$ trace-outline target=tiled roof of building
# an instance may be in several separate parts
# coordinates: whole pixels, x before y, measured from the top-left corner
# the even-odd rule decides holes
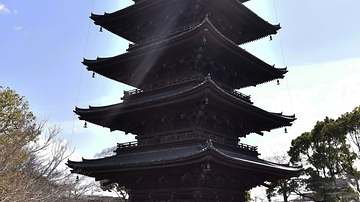
[[[294,167],[272,163],[258,158],[245,155],[240,152],[232,151],[215,147],[210,140],[203,144],[199,144],[191,146],[184,146],[150,150],[146,151],[122,154],[118,154],[114,156],[98,159],[88,160],[84,158],[82,162],[68,161],[67,165],[76,172],[81,172],[88,173],[86,172],[98,173],[111,171],[130,170],[134,170],[156,168],[178,166],[195,163],[201,161],[217,161],[217,163],[231,162],[232,165],[246,170],[260,169],[264,172],[274,172],[280,175],[293,175],[301,171],[303,167],[297,166]]]
[[[144,40],[148,40],[148,37],[160,36],[163,33],[171,30],[176,31],[180,29],[184,26],[189,26],[189,23],[194,23],[207,14],[211,14],[216,21],[221,20],[217,25],[218,27],[226,24],[227,30],[232,33],[228,35],[236,44],[240,44],[255,40],[276,33],[280,26],[270,24],[242,4],[245,1],[231,0],[207,0],[196,3],[197,6],[193,5],[193,2],[188,0],[145,0],[112,13],[104,13],[103,15],[93,14],[91,16],[95,24],[99,25],[113,33],[133,42],[140,43]],[[158,30],[151,32],[154,28],[159,29],[159,26],[164,26]],[[239,22],[239,19],[246,24],[246,26]],[[145,33],[139,30],[145,29]],[[163,22],[158,24],[159,20]],[[157,12],[162,9],[161,13]],[[143,36],[147,34],[150,36]]]
[[[219,32],[212,24],[206,16],[203,22],[187,30],[172,36],[160,38],[159,39],[147,42],[141,45],[136,45],[129,49],[131,51],[117,56],[104,58],[98,58],[94,60],[84,59],[83,64],[87,66],[87,69],[114,80],[139,88],[140,88],[145,81],[147,72],[151,71],[155,74],[159,74],[159,72],[164,65],[165,61],[180,59],[175,55],[182,55],[182,57],[194,58],[194,49],[202,47],[205,51],[201,57],[209,56],[213,57],[212,61],[202,61],[206,63],[211,62],[226,67],[223,71],[235,78],[232,88],[240,88],[248,86],[253,86],[277,79],[283,78],[288,69],[284,68],[276,68],[266,63],[235,44]],[[143,68],[144,64],[146,64],[146,69]],[[198,71],[202,71],[200,66]],[[216,54],[216,56],[211,55]]]

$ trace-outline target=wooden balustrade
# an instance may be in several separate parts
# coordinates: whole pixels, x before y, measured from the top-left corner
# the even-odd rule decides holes
[[[211,139],[213,142],[222,144],[226,144],[226,138],[221,137],[211,134],[198,133],[190,132],[184,132],[186,133],[176,134],[161,137],[159,141],[155,141],[155,138],[151,138],[142,140],[123,143],[118,143],[117,145],[119,149],[122,148],[127,148],[132,147],[143,146],[159,144],[167,143],[176,142],[187,140],[207,140]],[[250,151],[256,152],[257,150],[257,146],[253,146],[242,143],[239,142],[237,146],[238,148]]]

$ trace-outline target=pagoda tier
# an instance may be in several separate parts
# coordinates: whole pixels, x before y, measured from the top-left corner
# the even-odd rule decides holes
[[[109,78],[143,90],[150,90],[161,87],[166,86],[166,83],[173,83],[180,78],[189,77],[199,74],[205,76],[209,73],[213,76],[213,80],[219,83],[220,86],[229,90],[237,89],[248,86],[252,86],[277,79],[283,78],[285,73],[287,72],[286,68],[276,68],[266,63],[239,47],[219,32],[209,20],[206,16],[202,23],[178,34],[168,38],[163,38],[136,46],[132,47],[128,53],[108,58],[98,58],[95,60],[90,60],[84,59],[83,63],[90,70]]]
[[[249,97],[237,91],[242,88],[256,85],[283,78],[287,71],[287,68],[276,68],[259,59],[237,45],[258,39],[276,33],[280,26],[269,24],[243,5],[246,0],[134,0],[136,4],[110,14],[98,15],[90,15],[96,24],[132,42],[126,53],[112,57],[92,60],[84,59],[83,63],[88,70],[119,82],[135,87],[136,89],[125,92],[121,103],[105,106],[82,108],[76,107],[74,112],[79,115],[79,119],[108,128],[112,131],[117,130],[136,135],[137,141],[128,143],[118,143],[115,156],[90,160],[68,161],[71,172],[93,177],[104,184],[116,183],[130,191],[130,201],[135,202],[216,202],[245,202],[245,191],[267,182],[275,182],[280,179],[298,176],[302,169],[273,163],[259,159],[257,147],[241,144],[238,140],[253,132],[262,135],[266,131],[291,125],[296,117],[269,112],[254,106]]]
[[[221,148],[210,140],[197,144],[178,147],[155,147],[129,152],[126,151],[131,148],[124,149],[115,156],[92,160],[88,160],[84,159],[80,162],[68,161],[68,165],[72,170],[72,172],[94,177],[97,182],[103,180],[104,184],[118,183],[119,186],[124,186],[130,190],[130,198],[131,202],[142,201],[234,201],[241,202],[245,201],[245,191],[261,184],[265,181],[270,182],[275,182],[280,179],[287,178],[298,175],[302,167],[290,167],[286,165],[275,164],[252,156],[244,155],[242,151],[234,149],[230,150]]]
[[[295,116],[287,116],[280,114],[267,112],[253,105],[245,95],[226,92],[214,83],[208,75],[205,81],[194,86],[187,86],[180,89],[176,88],[172,90],[154,92],[150,93],[142,92],[126,95],[129,97],[122,103],[108,106],[98,107],[91,107],[87,109],[76,108],[75,113],[78,114],[80,119],[114,130],[119,130],[138,135],[137,138],[140,145],[168,143],[173,139],[177,141],[190,139],[200,134],[205,135],[217,142],[228,145],[237,145],[238,137],[244,137],[250,133],[257,133],[261,135],[266,131],[285,126],[290,126],[295,119]]]
[[[175,35],[183,30],[195,25],[202,21],[207,14],[210,20],[221,33],[238,45],[247,42],[255,40],[272,34],[276,34],[280,27],[279,25],[272,25],[265,21],[242,4],[243,1],[231,0],[145,0],[138,3],[113,13],[101,15],[92,14],[91,18],[97,24],[113,33],[137,44],[160,37]]]

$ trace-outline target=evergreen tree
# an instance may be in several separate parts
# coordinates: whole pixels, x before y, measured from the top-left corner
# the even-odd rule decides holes
[[[298,179],[299,187],[304,184],[305,192],[310,192],[313,194],[305,194],[309,197],[316,201],[348,201],[352,199],[357,199],[357,195],[347,181],[346,177],[349,171],[354,169],[353,163],[356,158],[356,154],[350,150],[350,146],[347,141],[347,131],[339,121],[327,117],[322,121],[318,121],[312,130],[304,133],[292,141],[290,150],[288,152],[291,158],[290,162],[295,164],[298,163],[302,163],[305,169],[303,175]],[[300,195],[304,193],[299,192]]]

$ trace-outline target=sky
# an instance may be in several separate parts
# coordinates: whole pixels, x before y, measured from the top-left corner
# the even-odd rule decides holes
[[[79,120],[73,112],[75,106],[86,108],[90,105],[95,106],[109,105],[120,102],[124,90],[130,90],[130,87],[96,75],[94,79],[81,62],[84,58],[109,57],[124,53],[129,42],[105,30],[99,32],[100,27],[95,25],[89,17],[91,12],[98,14],[115,11],[132,4],[130,0],[104,0],[82,1],[64,0],[60,1],[30,0],[24,1],[0,0],[0,85],[13,89],[28,100],[32,111],[40,118],[48,119],[48,123],[61,125],[62,130],[59,136],[68,142],[75,152],[72,160],[80,160],[80,157],[91,158],[103,149],[115,146],[117,142],[134,141],[134,135],[126,135],[120,131],[111,132],[106,128],[88,123],[88,128],[83,128],[84,122]],[[265,38],[240,46],[267,63],[280,67],[287,67],[289,71],[284,79],[280,80],[280,85],[276,85],[276,81],[240,90],[241,92],[251,96],[254,105],[271,112],[282,112],[288,115],[295,114],[297,118],[292,127],[287,128],[288,133],[284,134],[284,128],[266,132],[261,136],[252,133],[240,141],[256,146],[263,157],[285,152],[289,149],[291,141],[302,133],[311,130],[317,121],[326,117],[335,118],[346,112],[350,111],[360,104],[360,11],[360,1],[356,0],[339,1],[333,0],[297,0],[288,1],[274,0],[252,0],[244,4],[271,24],[280,24],[282,28],[271,40]]]

